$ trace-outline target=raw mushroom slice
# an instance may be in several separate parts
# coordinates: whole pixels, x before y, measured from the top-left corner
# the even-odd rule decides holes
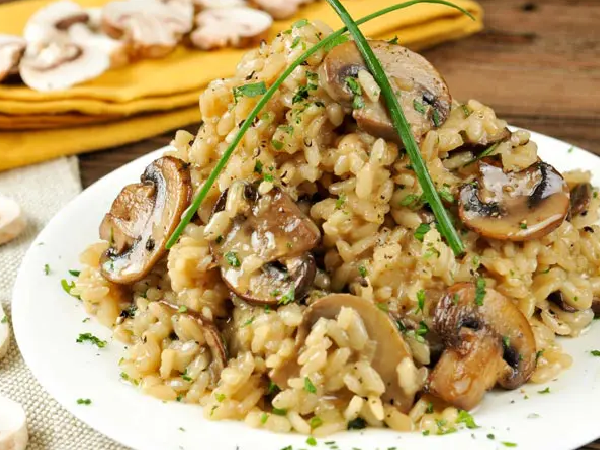
[[[74,85],[96,78],[110,68],[111,64],[109,55],[98,48],[76,45],[67,38],[59,38],[30,52],[29,47],[20,63],[19,72],[24,83],[32,89],[42,92],[65,90]]]
[[[304,311],[302,321],[298,328],[295,350],[292,354],[292,359],[280,368],[273,371],[269,377],[281,388],[287,387],[287,381],[299,375],[300,370],[296,360],[312,327],[320,318],[335,319],[343,307],[354,309],[363,320],[369,339],[375,341],[377,345],[372,360],[372,367],[380,376],[386,386],[386,390],[382,396],[382,400],[386,403],[394,405],[399,411],[406,413],[410,410],[414,402],[414,393],[407,393],[399,386],[398,381],[397,367],[406,358],[412,358],[412,354],[397,327],[388,314],[381,310],[372,302],[357,296],[345,294],[333,294],[317,300]]]
[[[1,82],[10,75],[18,73],[18,65],[25,51],[26,45],[25,40],[17,36],[7,35],[0,34],[0,82]]]
[[[10,329],[8,319],[0,303],[0,359],[2,359],[7,353],[9,349],[10,343]]]
[[[193,21],[193,8],[174,8],[160,2],[149,2],[145,0],[130,0],[126,1],[116,1],[109,3],[103,8],[102,17],[102,29],[106,34],[115,39],[122,39],[129,45],[132,58],[161,58],[174,51],[182,36],[192,30]]]
[[[538,161],[520,172],[504,172],[502,167],[492,158],[484,158],[478,162],[479,176],[475,182],[462,186],[459,196],[459,217],[466,227],[485,237],[502,240],[521,241],[541,238],[556,229],[565,219],[569,211],[569,191],[562,175],[546,162]]]
[[[110,62],[110,68],[116,68],[121,67],[129,63],[129,50],[124,42],[119,40],[113,39],[106,35],[95,32],[88,25],[77,23],[69,27],[68,34],[72,42],[82,47],[91,47],[99,50],[108,55]]]
[[[251,6],[258,8],[266,12],[274,18],[272,19],[279,20],[288,19],[298,12],[300,4],[300,0],[251,0]]]
[[[234,7],[225,9],[210,9],[200,12],[196,18],[196,29],[190,34],[190,41],[194,47],[204,50],[212,50],[232,46],[238,48],[248,47],[260,42],[267,34],[273,23],[271,16],[265,12],[245,7]]]
[[[260,195],[253,186],[237,181],[232,187],[224,192],[215,206],[207,227],[208,233],[212,233],[210,247],[214,260],[221,268],[222,278],[234,294],[251,303],[275,305],[302,299],[312,286],[316,273],[316,264],[313,256],[309,253],[320,241],[320,232],[315,223],[304,214],[289,196],[277,187],[265,194]],[[220,225],[219,235],[215,236],[211,230]]]
[[[210,321],[198,314],[189,310],[182,312],[176,307],[165,301],[161,301],[158,303],[172,315],[176,315],[179,317],[185,316],[198,323],[204,332],[204,337],[211,353],[211,361],[208,367],[211,382],[210,387],[214,389],[221,378],[221,374],[227,364],[228,357],[228,353],[225,341],[222,336],[218,328]]]
[[[25,450],[27,446],[28,440],[27,419],[25,411],[21,405],[6,397],[0,396],[0,449],[5,450]]]
[[[76,23],[87,23],[89,19],[88,13],[79,5],[71,1],[62,1],[54,2],[39,10],[35,14],[31,16],[24,28],[23,35],[28,44],[37,48],[40,46],[45,46],[56,39],[72,25]]]
[[[165,156],[151,163],[141,177],[141,183],[124,187],[113,203],[110,212],[106,215],[100,226],[100,238],[109,242],[110,247],[101,257],[101,273],[108,280],[117,284],[130,285],[145,277],[166,252],[165,244],[178,224],[183,213],[191,201],[192,191],[189,166],[176,157]]]
[[[516,389],[528,381],[535,369],[536,342],[529,323],[514,303],[493,289],[487,288],[477,303],[477,288],[471,283],[460,283],[451,287],[434,309],[433,329],[441,338],[445,346],[445,350],[430,376],[428,389],[430,393],[460,408],[467,410],[471,409],[479,403],[486,391],[498,384],[507,389]]]
[[[206,9],[228,8],[239,7],[243,7],[247,6],[247,2],[244,0],[191,0],[197,13]]]
[[[380,61],[394,89],[417,142],[430,130],[443,124],[450,114],[452,100],[444,79],[426,59],[404,47],[383,41],[373,40],[369,44]],[[320,69],[324,76],[320,77],[322,85],[333,99],[349,109],[353,109],[353,115],[359,127],[373,136],[396,142],[403,146],[393,126],[383,99],[371,102],[365,94],[363,97],[364,107],[353,108],[356,92],[348,82],[349,77],[358,82],[359,72],[367,70],[365,63],[353,40],[332,48],[326,57]]]
[[[23,231],[25,229],[26,223],[23,217],[21,209],[15,201],[2,196],[0,196],[0,245],[8,242],[19,236]]]

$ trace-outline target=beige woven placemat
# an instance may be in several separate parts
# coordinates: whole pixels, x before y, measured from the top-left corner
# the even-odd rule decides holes
[[[0,247],[0,300],[10,319],[10,303],[12,287],[21,261],[31,242],[48,222],[65,204],[79,193],[81,189],[77,160],[73,158],[62,158],[51,162],[0,173],[0,194],[16,200],[24,211],[28,224],[27,228],[21,237],[15,241]],[[45,392],[27,368],[12,336],[11,347],[8,354],[0,363],[0,394],[21,403],[27,411],[30,441],[28,450],[122,450],[126,449],[93,430],[70,414]]]

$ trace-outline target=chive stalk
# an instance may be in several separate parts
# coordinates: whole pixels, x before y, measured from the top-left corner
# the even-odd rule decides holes
[[[327,0],[330,6],[334,9],[348,29],[364,59],[369,70],[378,84],[390,114],[394,128],[403,142],[420,185],[423,191],[425,199],[430,206],[437,220],[440,231],[456,256],[464,253],[464,245],[449,216],[441,201],[440,197],[432,180],[411,130],[410,126],[398,101],[382,66],[358,26],[339,0]]]
[[[283,72],[260,99],[243,123],[227,149],[208,176],[206,181],[194,198],[191,205],[182,215],[180,222],[167,242],[166,248],[170,249],[177,241],[186,227],[191,221],[205,199],[217,178],[225,167],[231,156],[254,121],[288,76],[307,59],[322,48],[335,43],[348,30],[347,26],[338,30],[317,43],[312,47],[304,52],[293,62]],[[403,9],[421,3],[444,5],[458,10],[474,20],[473,16],[466,10],[445,0],[413,0],[388,7],[366,16],[353,23],[355,27],[391,12]],[[439,200],[436,195],[439,204],[456,238],[462,247],[460,240]],[[438,217],[439,211],[434,210],[434,214]],[[421,165],[430,181],[426,169]]]

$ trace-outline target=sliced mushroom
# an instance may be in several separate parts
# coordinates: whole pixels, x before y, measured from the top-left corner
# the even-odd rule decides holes
[[[26,450],[28,439],[27,420],[25,411],[20,404],[8,398],[0,396],[0,449],[11,450]]]
[[[232,46],[238,48],[248,47],[258,43],[265,38],[273,23],[271,16],[265,12],[245,7],[235,7],[231,8],[207,9],[196,16],[196,29],[190,34],[190,41],[194,47],[204,50],[212,50]]]
[[[0,245],[8,242],[19,236],[25,228],[26,224],[20,207],[14,200],[1,196],[0,197]]]
[[[262,10],[263,10],[273,17],[273,19],[278,20],[288,19],[298,12],[301,1],[299,0],[251,0],[251,5]]]
[[[104,34],[93,31],[88,25],[77,23],[71,26],[68,31],[69,37],[73,43],[78,45],[83,48],[90,47],[97,49],[108,55],[111,68],[117,68],[127,65],[130,61],[129,50],[125,42],[111,38]]]
[[[592,185],[588,183],[582,183],[584,184],[579,184],[573,187],[570,192],[570,207],[569,216],[572,217],[579,215],[586,215],[590,207],[593,191]]]
[[[8,320],[6,315],[0,303],[0,359],[2,359],[7,353],[9,349],[10,343],[10,329]]]
[[[183,35],[191,30],[193,22],[193,8],[172,7],[160,2],[149,2],[145,0],[127,0],[125,1],[114,1],[106,5],[102,12],[102,30],[111,37],[115,39],[123,39],[129,45],[132,58],[159,58],[165,56],[173,51]]]
[[[210,229],[214,223],[225,219],[228,223],[221,236],[213,236],[210,247],[214,260],[221,268],[222,278],[233,293],[251,303],[273,305],[302,299],[312,285],[316,274],[316,264],[313,256],[308,252],[316,246],[320,238],[319,228],[303,213],[289,196],[276,187],[264,195],[259,195],[252,185],[236,182],[230,189],[225,191],[215,206],[207,228]]]
[[[160,301],[161,306],[166,309],[169,313],[180,317],[184,316],[197,322],[203,330],[206,343],[210,350],[212,359],[208,367],[211,382],[209,387],[215,388],[221,377],[221,373],[227,365],[228,355],[226,344],[218,328],[210,321],[198,314],[189,310],[182,312],[176,307],[165,301]]]
[[[37,51],[39,46],[44,47],[59,37],[75,23],[87,23],[89,19],[87,12],[78,4],[67,0],[54,2],[39,10],[35,14],[31,16],[26,25],[23,32],[23,36],[30,46],[35,46]]]
[[[466,133],[461,133],[462,138],[467,146],[481,148],[488,148],[492,145],[498,144],[511,138],[512,132],[507,128],[502,128],[498,133],[491,135],[484,131],[479,138],[480,139],[474,140],[470,139]],[[457,148],[463,148],[462,146]]]
[[[270,377],[280,387],[286,386],[289,379],[298,376],[300,370],[296,361],[306,338],[314,325],[320,318],[335,319],[343,307],[352,308],[360,315],[370,339],[378,343],[372,361],[372,367],[380,376],[386,386],[386,390],[382,397],[383,402],[394,405],[401,412],[408,412],[414,403],[414,394],[407,393],[399,386],[398,381],[397,367],[407,357],[412,359],[411,351],[389,315],[378,308],[371,302],[360,297],[346,294],[333,294],[315,301],[304,311],[302,321],[298,328],[295,351],[292,357],[293,359],[280,368],[272,372]]]
[[[247,6],[247,2],[244,0],[191,0],[197,13],[206,9],[228,8],[237,7],[243,7]]]
[[[592,306],[591,308],[594,313],[595,317],[600,317],[600,298],[594,297],[592,302]]]
[[[567,186],[561,174],[546,162],[538,161],[520,172],[506,172],[491,158],[484,158],[478,162],[479,176],[476,181],[462,187],[459,196],[459,217],[466,227],[485,237],[502,240],[521,241],[536,239],[546,235],[558,227],[565,219],[569,210],[569,194]]]
[[[414,135],[418,142],[431,129],[442,125],[449,116],[452,100],[444,79],[428,61],[420,55],[401,46],[383,41],[370,41],[369,44],[380,61],[393,86]],[[351,108],[356,94],[348,83],[348,78],[356,78],[361,70],[366,70],[366,65],[354,42],[350,41],[337,46],[328,53],[321,67],[323,86],[332,98],[346,107]],[[383,99],[373,102],[364,97],[364,106],[353,110],[353,115],[359,127],[374,136],[402,144],[393,126]]]
[[[477,303],[477,289],[472,283],[460,283],[451,287],[444,298],[439,302],[434,311],[433,328],[440,336],[446,348],[430,376],[429,391],[434,395],[460,408],[468,410],[477,405],[487,390],[498,384],[507,389],[516,389],[528,381],[535,368],[536,345],[533,333],[527,320],[516,306],[508,299],[496,291],[489,288],[485,290],[484,297]]]
[[[96,48],[80,46],[65,38],[58,38],[50,43],[38,48],[34,51],[27,50],[20,63],[19,72],[24,83],[34,90],[45,92],[63,90],[67,89],[74,85],[97,77],[110,68],[111,64],[109,55]]]
[[[577,312],[578,310],[570,305],[568,303],[565,299],[561,291],[555,291],[549,295],[547,299],[551,302],[555,304],[562,310],[566,312]]]
[[[25,51],[26,44],[25,40],[17,36],[7,35],[0,34],[0,83],[7,77],[18,72],[18,68],[19,62]]]
[[[125,187],[113,202],[110,212],[105,217],[100,226],[100,237],[109,242],[110,247],[101,257],[101,273],[106,279],[115,283],[127,285],[135,283],[145,277],[166,252],[166,242],[177,226],[184,211],[191,202],[192,189],[189,168],[181,159],[165,156],[149,164],[141,178],[141,183]]]

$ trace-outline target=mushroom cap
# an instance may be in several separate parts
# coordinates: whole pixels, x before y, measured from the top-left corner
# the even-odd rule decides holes
[[[423,135],[433,128],[441,125],[449,117],[452,101],[448,88],[443,78],[431,64],[422,56],[402,46],[384,41],[372,40],[369,44],[382,65],[395,91],[399,93],[398,100],[409,123],[416,140],[419,141]],[[324,75],[321,83],[330,96],[336,101],[347,107],[351,107],[354,96],[347,82],[347,77],[357,77],[360,70],[368,70],[361,54],[353,41],[349,41],[333,48],[325,58],[321,69]],[[402,144],[393,126],[383,98],[376,103],[364,98],[364,107],[352,111],[358,126],[369,134]]]
[[[25,51],[26,45],[26,41],[20,37],[17,36],[0,34],[0,82],[9,75],[18,71],[19,62]]]
[[[243,7],[247,5],[247,2],[244,0],[192,0],[193,5],[198,11],[206,9],[226,8],[239,7]]]
[[[120,40],[113,39],[107,35],[95,32],[88,26],[84,24],[78,23],[72,25],[68,31],[69,37],[73,43],[83,47],[84,46],[91,47],[99,50],[108,55],[111,68],[115,68],[125,66],[129,61],[129,53],[126,43]]]
[[[570,203],[569,218],[574,217],[578,215],[586,214],[589,210],[593,193],[593,189],[591,183],[583,183],[575,186],[570,190]]]
[[[195,21],[197,28],[190,34],[190,41],[192,45],[203,50],[210,50],[230,46],[241,48],[253,45],[263,39],[273,24],[273,19],[269,14],[255,9],[244,7],[233,7],[231,8],[207,9],[198,14]]]
[[[251,5],[260,9],[266,12],[276,20],[282,20],[290,18],[298,11],[300,4],[300,0],[251,0]]]
[[[8,242],[19,236],[25,228],[26,223],[19,205],[13,200],[0,195],[0,245]]]
[[[561,174],[546,162],[538,161],[520,172],[504,172],[500,164],[492,158],[484,158],[478,162],[479,176],[475,182],[462,186],[459,196],[459,217],[466,227],[485,237],[504,240],[521,241],[537,239],[550,233],[564,221],[569,211],[569,193],[568,188]]]
[[[53,40],[57,35],[66,30],[74,23],[87,23],[89,17],[87,13],[81,6],[74,2],[67,0],[56,1],[36,11],[30,18],[26,24],[23,33],[25,40],[31,44],[46,44]]]
[[[450,288],[434,310],[433,328],[440,336],[446,348],[430,377],[430,392],[454,405],[467,409],[474,407],[481,399],[485,391],[493,387],[497,382],[506,389],[515,389],[527,382],[535,369],[536,343],[530,324],[514,303],[493,289],[486,289],[481,304],[476,303],[477,289],[472,283],[459,283]]]
[[[222,278],[234,294],[251,303],[275,305],[285,298],[286,302],[303,298],[313,283],[316,273],[316,263],[309,251],[317,245],[320,239],[320,232],[315,223],[302,212],[290,196],[277,187],[261,196],[252,185],[239,182],[223,193],[213,209],[210,221],[220,219],[224,213],[228,223],[219,239],[210,241],[210,249],[216,263],[220,265]],[[252,257],[261,264],[250,269],[244,263]]]
[[[65,38],[54,40],[50,43],[40,47],[34,52],[27,51],[20,63],[19,72],[24,83],[31,88],[41,92],[47,92],[65,90],[76,84],[84,82],[97,77],[109,69],[111,64],[109,55],[97,48],[77,45]]]
[[[180,317],[187,317],[197,322],[203,330],[206,343],[210,350],[212,359],[208,367],[210,378],[210,387],[215,388],[220,379],[222,372],[227,365],[228,353],[226,343],[221,333],[214,323],[204,318],[204,317],[189,309],[184,312],[179,311],[179,308],[165,301],[160,301],[159,305],[166,310],[169,314]]]
[[[139,184],[126,186],[116,198],[100,226],[100,237],[110,243],[110,247],[101,257],[101,273],[108,280],[115,283],[127,285],[135,283],[145,277],[166,252],[166,243],[178,224],[184,211],[190,205],[192,192],[190,172],[187,164],[175,157],[165,156],[154,161],[146,169]]]
[[[395,324],[387,313],[379,309],[374,303],[363,298],[347,294],[333,294],[317,300],[304,311],[302,321],[298,328],[295,349],[292,355],[293,360],[287,362],[286,365],[272,372],[271,379],[279,386],[285,386],[289,378],[298,376],[299,370],[296,359],[305,341],[313,326],[320,318],[335,319],[343,307],[352,308],[359,314],[363,321],[370,340],[377,342],[371,365],[380,376],[386,386],[386,390],[382,396],[384,402],[394,405],[398,410],[407,413],[414,404],[414,393],[406,393],[398,384],[397,366],[407,357],[412,359],[412,353]]]
[[[0,396],[0,448],[10,450],[25,450],[28,442],[28,435],[26,414],[22,406],[18,403],[8,398]]]

